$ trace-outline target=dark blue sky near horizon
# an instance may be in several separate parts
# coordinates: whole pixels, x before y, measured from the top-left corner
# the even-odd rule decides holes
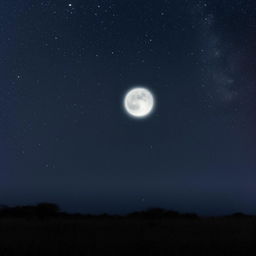
[[[220,215],[240,211],[247,213],[256,213],[256,100],[256,2],[251,0],[220,1],[176,0],[110,0],[100,1],[90,0],[48,1],[17,0],[13,1],[1,0],[0,7],[0,154],[0,203],[9,205],[32,204],[44,201],[57,203],[64,211],[95,213],[124,213],[154,207],[161,207],[178,211]],[[122,102],[125,92],[136,85],[150,88],[156,97],[156,109],[148,119],[133,120],[123,111]]]

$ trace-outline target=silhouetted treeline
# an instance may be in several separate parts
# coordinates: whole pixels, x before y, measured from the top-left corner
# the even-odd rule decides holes
[[[28,219],[35,218],[41,219],[54,218],[66,218],[79,219],[98,218],[102,219],[113,218],[117,219],[121,218],[134,219],[186,219],[195,220],[200,218],[197,214],[193,213],[180,213],[176,211],[168,210],[160,208],[150,208],[146,210],[133,212],[126,215],[111,215],[104,213],[99,215],[85,214],[78,213],[72,214],[60,211],[60,209],[58,205],[51,203],[40,203],[36,205],[22,206],[9,207],[5,205],[0,205],[0,218],[8,217],[9,218],[24,218]],[[241,213],[235,213],[228,216],[223,216],[226,218],[248,218],[252,216]]]
[[[116,215],[111,215],[104,213],[99,215],[83,214],[78,213],[74,214],[64,213],[66,212],[61,212],[59,207],[55,204],[51,203],[42,203],[32,206],[18,206],[12,207],[4,206],[0,206],[0,217],[11,217],[34,218],[48,218],[52,217],[75,218],[79,219],[82,218],[122,218],[145,219],[149,219],[172,218],[172,219],[179,218],[186,218],[193,219],[200,218],[195,214],[181,214],[175,211],[172,211],[159,208],[151,208],[144,211],[134,212],[124,216]]]
[[[55,204],[49,203],[40,203],[34,206],[18,206],[12,207],[4,206],[0,206],[0,217],[19,217],[30,218],[35,217],[39,218],[56,217],[59,215],[60,211],[59,207]]]
[[[167,219],[169,218],[174,219],[181,218],[194,219],[198,219],[199,217],[198,215],[194,213],[190,213],[182,214],[176,211],[167,210],[160,208],[151,208],[145,211],[141,211],[128,214],[127,217],[131,218],[148,219],[160,219],[162,218]]]

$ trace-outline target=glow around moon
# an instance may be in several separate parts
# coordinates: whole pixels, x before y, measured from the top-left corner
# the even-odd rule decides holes
[[[129,90],[126,94],[124,100],[124,107],[127,113],[131,116],[135,118],[144,118],[148,116],[152,111],[155,103],[153,95],[147,88],[139,87]]]

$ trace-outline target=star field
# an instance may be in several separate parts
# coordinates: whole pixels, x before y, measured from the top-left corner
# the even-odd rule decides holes
[[[122,0],[90,1],[74,0],[69,1],[51,0],[45,1],[3,0],[0,4],[0,135],[1,141],[0,204],[25,204],[43,201],[57,202],[66,211],[99,212],[124,212],[155,206],[184,211],[193,211],[205,214],[222,214],[234,211],[255,212],[256,146],[255,136],[256,56],[255,40],[256,16],[256,2],[251,0],[217,1],[186,0],[134,1]],[[157,106],[150,118],[138,122],[127,117],[122,107],[122,102],[125,92],[135,86],[145,86],[152,90],[156,98]]]

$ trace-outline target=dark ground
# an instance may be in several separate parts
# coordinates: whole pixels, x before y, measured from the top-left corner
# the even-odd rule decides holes
[[[64,217],[52,218],[32,218],[28,219],[24,218],[5,218],[0,218],[0,256],[33,256],[40,255],[44,256],[51,255],[68,255],[72,256],[79,255],[123,256],[128,255],[173,255],[189,255],[218,256],[255,255],[256,229],[256,217],[244,218],[198,218],[184,219],[147,218],[147,219],[116,217],[84,218],[68,218]]]

